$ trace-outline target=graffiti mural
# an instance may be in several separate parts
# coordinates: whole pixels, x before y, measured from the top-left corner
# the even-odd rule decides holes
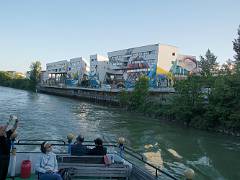
[[[177,57],[178,65],[190,72],[193,71],[195,71],[197,68],[197,64],[196,57],[193,56],[179,55],[178,59]]]
[[[134,87],[134,86],[136,82],[139,78],[141,76],[147,76],[149,79],[149,86],[155,88],[166,86],[170,86],[172,81],[172,75],[171,73],[166,71],[159,67],[157,67],[157,62],[153,63],[152,61],[147,60],[142,57],[138,57],[134,58],[128,63],[127,68],[127,76],[125,83],[127,88],[129,88]]]
[[[137,58],[134,58],[128,63],[127,68],[126,85],[126,87],[133,87],[138,79],[139,77],[144,75],[147,76],[150,69],[150,67],[148,63],[144,58],[140,57],[135,57]]]
[[[198,66],[197,61],[195,56],[181,55],[180,54],[177,58],[177,59],[173,64],[170,71],[175,77],[178,76],[186,76],[190,73],[197,73],[198,71]]]

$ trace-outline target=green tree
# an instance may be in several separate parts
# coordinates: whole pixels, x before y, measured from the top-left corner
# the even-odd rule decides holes
[[[199,65],[201,69],[201,75],[206,76],[212,76],[217,70],[218,64],[216,60],[217,60],[217,57],[208,49],[205,55],[205,57],[201,56],[200,55],[200,60]]]
[[[13,75],[7,72],[0,71],[0,85],[4,86],[11,87],[19,89],[31,90],[35,90],[35,86],[33,86],[33,83],[28,79],[22,78],[24,77],[17,75],[19,74]]]
[[[141,109],[142,106],[144,106],[144,104],[146,101],[148,97],[149,83],[149,81],[147,77],[145,76],[141,76],[140,78],[139,76],[139,80],[136,82],[133,92],[131,93],[130,100],[130,107],[133,109]]]
[[[185,80],[179,81],[175,84],[175,88],[176,92],[174,97],[172,101],[171,110],[174,113],[177,120],[182,121],[188,125],[195,123],[194,120],[198,120],[202,118],[201,117],[205,110],[205,106],[204,106],[206,102],[204,94],[202,90],[203,85],[202,81],[202,77],[196,76],[190,76]]]
[[[9,83],[12,78],[12,77],[9,73],[2,71],[0,71],[0,85],[5,86],[9,86]]]
[[[238,36],[235,40],[234,38],[233,45],[233,49],[235,52],[236,53],[234,57],[235,60],[236,70],[237,73],[240,74],[240,26],[239,24],[238,32]]]
[[[39,61],[35,61],[37,62],[33,62],[30,67],[31,71],[30,69],[30,79],[33,83],[34,85],[38,85],[36,84],[40,81],[41,67],[41,62]]]
[[[119,96],[119,100],[122,107],[128,107],[129,105],[129,101],[130,95],[126,90],[125,92],[124,90],[120,92]]]

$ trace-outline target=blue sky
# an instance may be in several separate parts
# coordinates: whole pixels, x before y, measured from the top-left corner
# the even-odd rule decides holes
[[[90,54],[100,54],[105,55],[109,51],[156,43],[170,44],[179,47],[182,54],[190,54],[199,57],[200,54],[204,54],[209,47],[218,57],[218,61],[222,63],[229,58],[233,58],[232,41],[236,37],[238,25],[240,24],[240,0],[170,0],[166,1],[162,0],[56,0],[30,0],[8,1],[0,0],[0,70],[8,70],[27,71],[31,62],[36,60],[40,60],[45,68],[45,63],[82,56],[88,59]]]

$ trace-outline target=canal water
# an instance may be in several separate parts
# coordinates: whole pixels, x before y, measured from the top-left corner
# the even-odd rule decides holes
[[[151,162],[160,167],[164,167],[167,171],[173,174],[177,177],[181,177],[182,172],[188,167],[194,169],[197,175],[195,179],[207,179],[232,180],[240,179],[240,140],[239,138],[211,133],[180,127],[147,117],[118,109],[67,98],[42,94],[38,94],[4,87],[0,87],[0,123],[6,123],[10,114],[15,114],[20,118],[20,122],[18,132],[20,139],[37,139],[41,138],[50,139],[65,139],[67,134],[71,132],[75,134],[82,133],[87,140],[92,140],[97,137],[101,137],[107,140],[115,140],[120,136],[124,136],[127,140],[127,144],[137,151],[145,155],[146,159]]]

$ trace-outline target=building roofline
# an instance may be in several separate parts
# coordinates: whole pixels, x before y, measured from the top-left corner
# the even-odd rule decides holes
[[[56,61],[47,63],[45,64],[50,64],[62,62],[66,62],[67,61],[68,63],[68,60],[59,60],[61,61]]]
[[[179,47],[172,45],[168,44],[156,43],[155,44],[151,44],[140,46],[127,48],[119,50],[110,51],[107,53],[112,53],[120,51],[127,50],[133,48],[142,48],[143,47],[156,45],[161,46],[161,45],[174,47],[179,48]]]

